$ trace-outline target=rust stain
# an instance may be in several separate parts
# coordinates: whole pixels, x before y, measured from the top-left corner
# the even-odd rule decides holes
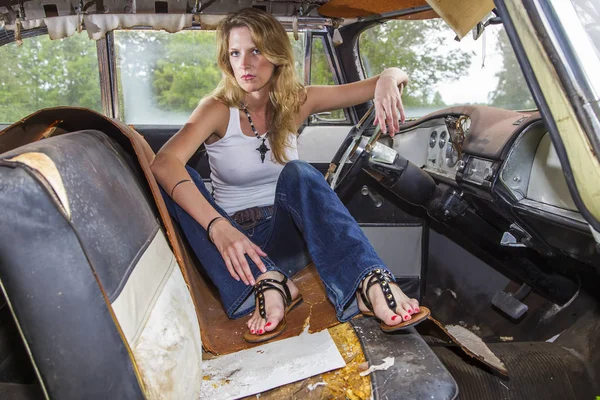
[[[331,335],[339,350],[347,364],[345,368],[323,374],[323,381],[328,384],[322,387],[324,395],[338,397],[341,393],[345,394],[347,398],[354,399],[367,399],[371,398],[371,381],[369,376],[361,377],[360,374],[362,366],[366,361],[363,351],[357,336],[348,322],[329,329]]]
[[[426,0],[331,0],[318,9],[319,13],[328,17],[347,18],[365,17],[366,16],[410,8],[427,5]],[[434,18],[439,16],[433,11],[429,11],[421,14],[418,19]],[[413,14],[412,19],[416,19]]]
[[[247,317],[234,320],[229,319],[222,308],[216,292],[211,284],[202,277],[198,277],[193,293],[202,312],[199,313],[203,346],[205,351],[217,355],[227,354],[261,345],[261,343],[253,344],[244,341],[242,336],[246,329]],[[327,298],[324,287],[314,266],[312,264],[293,277],[294,281],[303,295],[304,302],[287,315],[287,326],[284,332],[274,340],[279,340],[299,335],[308,327],[310,333],[314,333],[338,324],[334,308]]]
[[[46,129],[41,133],[40,137],[43,138],[47,138],[53,135],[56,130],[58,127],[63,121],[64,120],[55,120],[54,122],[50,123]]]

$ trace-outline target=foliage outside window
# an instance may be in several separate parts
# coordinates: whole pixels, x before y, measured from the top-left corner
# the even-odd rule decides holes
[[[85,32],[60,40],[51,41],[47,35],[25,39],[20,47],[13,43],[0,47],[0,57],[2,64],[0,71],[0,123],[5,124],[13,123],[42,108],[61,106],[76,106],[90,108],[102,113],[96,42],[89,39]]]
[[[407,117],[419,117],[444,107],[459,104],[478,104],[510,109],[533,109],[535,105],[503,27],[499,26],[489,26],[481,37],[475,42],[469,34],[459,42],[454,41],[455,33],[440,19],[414,21],[404,20],[391,21],[368,30],[361,34],[359,45],[362,62],[367,76],[374,76],[387,67],[397,66],[408,73],[410,81],[402,96]]]
[[[313,36],[311,47],[311,60],[310,83],[312,85],[334,85],[335,82],[331,68],[328,61],[322,36]],[[346,117],[343,109],[339,109],[331,112],[317,114],[313,120],[314,122],[323,121],[345,121]]]
[[[221,79],[221,73],[217,66],[215,31],[197,31],[193,30],[183,31],[172,34],[160,31],[131,30],[133,31],[115,31],[115,40],[117,51],[117,60],[120,114],[125,122],[130,124],[183,125],[201,99],[211,93]],[[298,42],[291,38],[294,51],[297,70],[301,78],[303,69],[304,34]]]

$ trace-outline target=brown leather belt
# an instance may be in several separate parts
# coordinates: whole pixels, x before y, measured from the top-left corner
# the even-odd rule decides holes
[[[247,228],[257,224],[256,223],[260,221],[268,218],[272,216],[274,210],[274,206],[270,205],[271,206],[263,206],[253,207],[238,211],[234,213],[231,217],[234,221],[244,228]]]

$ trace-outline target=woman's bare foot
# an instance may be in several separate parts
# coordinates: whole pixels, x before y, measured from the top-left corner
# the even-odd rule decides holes
[[[419,305],[417,299],[408,298],[396,284],[388,284],[397,303],[394,312],[389,308],[381,288],[379,284],[375,284],[370,287],[366,296],[373,306],[373,312],[384,324],[392,326],[411,320],[411,315],[420,312]],[[357,294],[359,308],[362,313],[370,313],[369,309],[362,299],[361,295]],[[369,276],[367,276],[361,285],[361,290],[364,290],[362,285],[368,280]]]
[[[250,333],[260,335],[272,331],[276,328],[283,318],[285,313],[285,308],[284,299],[277,290],[266,290],[264,293],[264,301],[267,320],[263,319],[260,314],[257,308],[247,323]],[[257,283],[265,279],[274,279],[278,281],[283,280],[283,275],[275,271],[268,271],[260,276],[257,280]],[[298,297],[299,291],[297,287],[291,280],[287,280],[286,284],[290,292],[291,298],[293,301]],[[273,283],[277,288],[282,286],[279,284]]]

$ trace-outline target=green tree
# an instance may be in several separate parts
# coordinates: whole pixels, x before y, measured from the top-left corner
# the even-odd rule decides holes
[[[213,32],[202,32],[186,31],[170,36],[165,45],[164,56],[157,61],[157,66],[153,73],[153,80],[152,84],[159,107],[169,110],[191,112],[196,106],[201,98],[209,94],[216,86],[221,79],[221,75],[216,62],[217,57],[216,53],[215,36]]]
[[[293,50],[295,66],[298,78],[300,82],[305,83],[304,80],[304,55],[306,43],[306,35],[303,33],[299,33],[299,39],[297,40],[294,39],[293,34],[288,34],[292,45],[292,50]]]
[[[439,106],[443,104],[441,97],[435,89],[435,85],[440,82],[456,79],[468,69],[471,63],[472,53],[463,51],[444,52],[444,39],[453,34],[446,26],[444,21],[439,19],[413,21],[403,20],[391,21],[367,30],[360,35],[359,45],[361,57],[368,76],[372,76],[379,73],[387,67],[398,67],[404,70],[410,76],[410,83],[404,91],[403,100],[405,107]]]
[[[518,62],[510,44],[506,32],[503,28],[499,33],[497,43],[497,49],[503,57],[502,68],[496,75],[498,78],[498,84],[495,91],[490,92],[489,96],[490,100],[490,105],[510,109],[531,109],[536,107]]]
[[[0,47],[0,57],[3,61],[0,71],[0,123],[12,123],[42,108],[57,106],[80,106],[102,112],[96,45],[94,41],[89,40],[86,34],[76,34],[69,38],[51,41],[47,35],[25,39],[22,45],[10,44]]]
[[[128,113],[131,112],[135,114],[135,110],[131,110],[130,107],[126,107],[126,97],[134,98],[129,104],[138,104],[134,100],[140,96],[144,96],[144,100],[151,101],[151,93],[137,93],[139,87],[148,87],[151,85],[152,77],[156,68],[156,61],[163,49],[164,44],[169,40],[170,34],[163,31],[139,30],[114,30],[115,44],[115,49],[117,57],[117,78],[119,103],[119,115],[122,120],[128,122]],[[132,88],[128,85],[132,83],[138,83],[141,85]]]
[[[314,35],[311,50],[311,60],[310,83],[312,85],[330,85],[335,83],[333,76],[325,51],[325,47],[322,39]]]
[[[159,108],[165,111],[173,111],[191,113],[201,98],[209,94],[217,85],[221,78],[221,73],[216,64],[217,57],[216,50],[215,33],[208,31],[185,31],[170,35],[161,38],[162,54],[148,72],[152,80],[153,93]],[[301,39],[297,41],[290,37],[295,55],[295,65],[301,81],[302,79],[304,43],[304,35],[301,35]]]
[[[445,104],[443,100],[439,91],[436,91],[431,102],[431,105],[436,106],[444,106]]]
[[[317,37],[313,37],[311,56],[310,85],[332,85],[336,83],[326,55],[323,40]],[[344,109],[332,111],[329,115],[322,115],[322,118],[332,120],[340,120],[345,119]]]

